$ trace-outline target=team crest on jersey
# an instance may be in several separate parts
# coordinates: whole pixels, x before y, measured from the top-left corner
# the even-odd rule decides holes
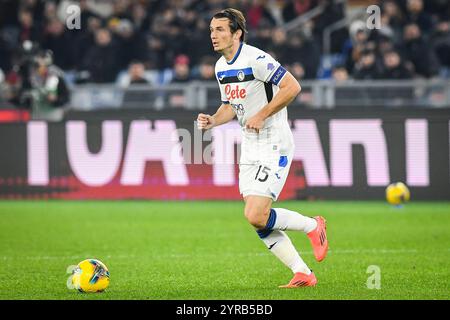
[[[235,111],[237,115],[243,116],[245,114],[245,110],[242,104],[231,104]]]
[[[243,71],[241,70],[237,73],[237,77],[239,81],[243,81],[245,79],[245,75]]]

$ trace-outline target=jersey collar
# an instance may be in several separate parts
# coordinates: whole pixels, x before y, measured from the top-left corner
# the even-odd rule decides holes
[[[225,62],[229,65],[230,65],[234,63],[238,57],[241,51],[243,44],[243,42],[241,42],[237,52],[236,53],[232,60],[228,62],[228,61]]]

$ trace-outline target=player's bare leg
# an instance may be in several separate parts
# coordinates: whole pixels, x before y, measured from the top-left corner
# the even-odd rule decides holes
[[[318,280],[312,281],[315,277],[298,253],[291,241],[284,231],[272,228],[276,222],[275,219],[276,217],[273,213],[273,209],[271,209],[272,199],[268,197],[252,195],[244,197],[245,203],[245,216],[249,222],[251,224],[256,228],[259,236],[273,254],[289,268],[291,269],[294,274],[294,279],[297,279],[301,274],[306,279],[310,279],[311,281],[296,280],[294,285],[288,286],[291,287],[305,285],[314,285]]]
[[[256,229],[260,230],[265,228],[267,224],[269,217],[272,204],[272,199],[268,197],[253,195],[249,195],[244,198],[245,204],[245,211],[244,209],[245,216],[249,223],[253,225]]]

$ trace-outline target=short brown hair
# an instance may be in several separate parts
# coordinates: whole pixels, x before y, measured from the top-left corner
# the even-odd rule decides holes
[[[229,23],[231,32],[234,33],[238,30],[242,30],[242,34],[240,38],[240,41],[244,42],[245,40],[245,34],[247,33],[246,24],[246,20],[242,12],[236,9],[232,8],[227,8],[215,14],[213,17],[214,18],[218,19],[222,18],[226,18],[231,22]]]

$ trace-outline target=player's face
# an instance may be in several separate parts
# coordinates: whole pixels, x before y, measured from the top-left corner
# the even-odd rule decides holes
[[[213,18],[210,24],[210,35],[214,51],[221,53],[223,51],[231,48],[233,44],[233,35],[230,30],[229,21],[227,18],[223,18],[217,19]]]

